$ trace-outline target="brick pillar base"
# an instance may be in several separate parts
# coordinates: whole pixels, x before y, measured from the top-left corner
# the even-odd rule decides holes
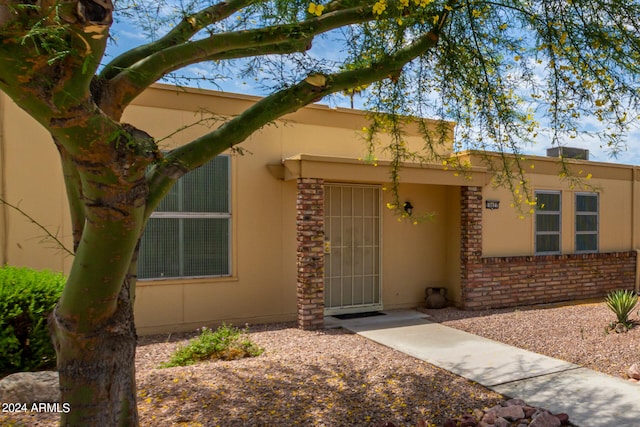
[[[324,179],[299,178],[297,182],[297,201],[296,205],[297,213],[297,301],[298,327],[307,330],[320,329],[324,327],[324,193]]]
[[[482,246],[482,191],[481,187],[468,186],[461,188],[461,246],[460,250],[461,262],[461,300],[462,308],[466,308],[470,282],[475,271],[481,268]]]

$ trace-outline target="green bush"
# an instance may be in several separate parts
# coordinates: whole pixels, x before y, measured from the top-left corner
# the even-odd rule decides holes
[[[48,333],[47,320],[61,294],[65,281],[64,275],[46,271],[36,271],[31,269],[6,266],[0,268],[0,375],[21,371],[28,371],[48,368],[55,365],[55,352]]]
[[[609,293],[605,299],[607,306],[613,311],[617,318],[617,322],[623,325],[627,328],[631,328],[633,325],[629,320],[629,315],[638,302],[638,297],[635,292],[628,290],[616,290]]]
[[[224,324],[214,331],[208,328],[203,327],[199,336],[193,339],[185,346],[179,346],[172,356],[169,362],[161,364],[163,368],[179,366],[185,366],[193,364],[199,361],[216,359],[227,360],[232,360],[247,357],[254,357],[260,355],[264,350],[251,341],[247,334],[247,330],[241,330],[237,328]]]

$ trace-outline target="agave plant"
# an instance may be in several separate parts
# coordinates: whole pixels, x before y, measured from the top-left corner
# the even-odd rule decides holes
[[[618,323],[622,324],[628,328],[632,326],[628,318],[630,313],[636,305],[638,301],[638,296],[635,292],[628,290],[616,290],[609,293],[605,299],[607,305],[616,315]]]

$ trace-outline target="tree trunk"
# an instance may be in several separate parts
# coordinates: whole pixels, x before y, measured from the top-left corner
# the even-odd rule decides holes
[[[118,298],[117,310],[109,320],[89,333],[79,333],[69,329],[54,310],[49,320],[50,328],[57,355],[57,365],[60,377],[61,404],[67,403],[70,407],[70,412],[61,414],[60,426],[134,427],[139,425],[136,401],[135,366],[135,353],[137,339],[133,315],[133,299],[131,293],[134,283],[128,276],[125,280]]]

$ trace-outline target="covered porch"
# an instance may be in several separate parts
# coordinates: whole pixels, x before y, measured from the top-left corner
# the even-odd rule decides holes
[[[324,328],[324,316],[329,315],[388,309],[417,307],[423,300],[426,286],[447,288],[448,298],[455,303],[461,302],[460,281],[464,270],[461,264],[462,250],[474,252],[473,245],[469,245],[466,231],[481,223],[481,190],[488,178],[484,168],[472,168],[463,178],[439,165],[407,164],[401,171],[400,198],[409,201],[418,212],[436,212],[433,221],[415,224],[410,220],[403,220],[385,207],[391,196],[383,187],[390,181],[388,165],[381,161],[377,167],[357,159],[300,154],[286,159],[279,165],[268,166],[273,174],[285,181],[296,181],[297,297],[297,322],[302,329]],[[469,206],[477,208],[469,214]]]

